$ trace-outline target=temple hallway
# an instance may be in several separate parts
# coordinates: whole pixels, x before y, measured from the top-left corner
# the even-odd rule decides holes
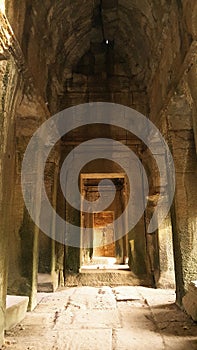
[[[192,350],[197,349],[197,325],[183,312],[174,304],[175,298],[175,294],[173,290],[150,289],[143,287],[120,286],[112,288],[104,286],[99,288],[91,287],[81,287],[61,289],[54,293],[42,293],[38,294],[39,302],[37,308],[32,312],[28,313],[24,321],[6,334],[6,344],[3,348],[7,350],[89,350],[147,350],[151,349],[158,350],[170,349],[177,350]]]

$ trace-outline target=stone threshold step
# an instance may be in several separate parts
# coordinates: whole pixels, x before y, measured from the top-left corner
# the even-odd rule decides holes
[[[89,272],[82,272],[78,274],[68,274],[66,277],[65,285],[66,287],[81,286],[91,286],[95,287],[106,286],[112,286],[127,285],[134,286],[138,285],[145,286],[150,286],[150,284],[146,277],[146,276],[140,280],[133,276],[131,272],[129,271],[119,271],[107,272],[103,270],[98,271],[100,270],[94,271]]]
[[[54,272],[55,273],[48,274],[38,273],[37,290],[39,292],[55,292],[58,287],[58,273]]]

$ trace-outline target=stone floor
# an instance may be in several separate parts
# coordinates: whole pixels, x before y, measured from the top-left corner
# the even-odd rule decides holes
[[[51,294],[39,294],[40,303],[33,312],[28,313],[24,321],[6,334],[5,349],[12,350],[75,350],[79,349],[88,350],[147,350],[151,349],[158,350],[168,349],[179,350],[190,350],[197,349],[197,325],[184,313],[174,305],[175,295],[172,290],[150,289],[143,287],[122,286],[113,288],[104,286],[99,288],[93,287],[80,287],[63,289]]]

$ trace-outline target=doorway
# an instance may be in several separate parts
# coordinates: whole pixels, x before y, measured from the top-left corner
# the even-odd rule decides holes
[[[125,191],[126,186],[125,175],[118,173],[110,173],[100,174],[81,174],[81,192],[84,199],[93,202],[99,198],[98,186],[101,180],[106,179],[106,178],[111,180],[115,186],[116,192],[113,202],[104,210],[100,212],[87,213],[83,211],[83,199],[81,205],[81,270],[88,269],[86,270],[101,269],[113,270],[122,269],[129,269],[128,262],[128,235],[126,231],[124,237],[118,238],[114,228],[114,222],[123,212],[126,204]],[[107,197],[111,188],[108,186],[104,190]],[[86,232],[86,228],[90,229],[91,234],[87,235]],[[122,222],[123,227],[126,228],[128,223]]]

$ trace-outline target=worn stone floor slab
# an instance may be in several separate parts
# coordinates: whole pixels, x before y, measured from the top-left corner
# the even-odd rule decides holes
[[[197,348],[197,340],[192,339],[187,337],[177,337],[176,340],[173,336],[173,341],[171,341],[171,338],[167,337],[164,336],[165,348],[163,349],[172,350],[196,350]]]
[[[153,350],[161,350],[165,349],[163,342],[163,340],[160,335],[155,332],[149,330],[148,327],[141,327],[136,327],[133,329],[127,329],[123,328],[123,329],[116,330],[116,332],[114,335],[114,348],[118,350],[131,350],[129,349],[135,350],[133,349],[140,350],[145,350],[149,349]]]
[[[120,312],[121,318],[121,323],[123,328],[128,329],[128,328],[131,329],[138,328],[141,326],[140,325],[149,329],[149,330],[153,330],[155,326],[154,325],[150,311],[147,309],[135,309],[135,311],[133,312],[125,308],[121,308]]]
[[[78,314],[73,322],[76,327],[99,328],[119,328],[121,327],[119,315],[118,310],[95,310],[92,312],[93,311],[78,313]]]
[[[6,343],[4,349],[10,350],[98,350],[197,350],[197,325],[183,312],[175,305],[175,294],[173,290],[152,289],[143,287],[124,286],[120,286],[112,288],[107,286],[97,287],[87,287],[63,288],[54,293],[42,294],[39,295],[39,304],[33,312],[27,314],[22,324],[18,325],[6,334]]]
[[[129,286],[118,286],[113,288],[113,292],[115,296],[117,301],[126,300],[140,300],[141,298],[141,296],[137,288],[137,287],[132,288]]]
[[[54,349],[69,350],[71,349],[76,350],[80,349],[81,350],[102,350],[100,349],[111,350],[112,348],[112,330],[110,329],[96,330],[98,329],[89,330],[91,329],[80,329],[78,330],[69,330],[65,332],[58,332],[54,346]]]
[[[85,287],[78,289],[77,288],[75,292],[70,298],[70,304],[83,306],[83,309],[86,305],[88,309],[112,309],[116,308],[116,299],[114,294],[111,288],[106,286],[104,286],[99,288],[89,287]]]

